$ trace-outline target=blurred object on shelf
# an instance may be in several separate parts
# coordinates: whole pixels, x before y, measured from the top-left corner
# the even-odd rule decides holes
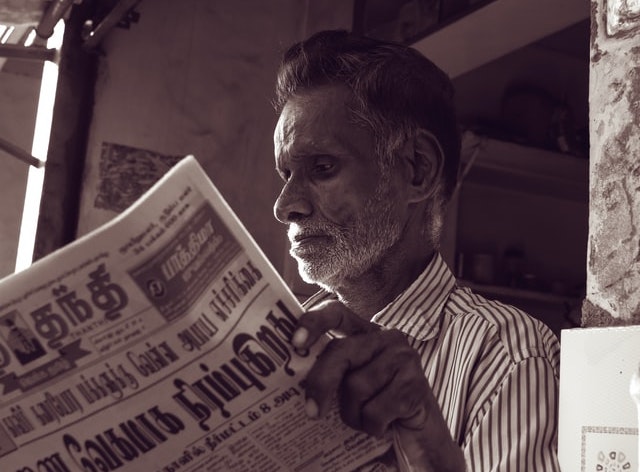
[[[495,280],[495,270],[494,257],[492,254],[484,253],[477,253],[472,255],[471,261],[470,274],[471,280],[477,283],[484,284],[492,284]]]
[[[580,143],[583,139],[578,134],[570,107],[564,102],[537,85],[516,81],[506,87],[501,101],[501,126],[509,138],[515,142],[577,155],[584,155],[584,143]]]
[[[519,246],[509,246],[504,250],[503,261],[503,268],[504,284],[509,287],[520,288],[523,286],[523,275],[525,259],[524,250]]]
[[[568,289],[567,284],[563,281],[559,280],[555,280],[551,282],[550,289],[551,293],[553,293],[559,295],[567,295],[568,293]]]
[[[465,255],[462,251],[457,254],[456,263],[456,274],[455,274],[458,279],[461,279],[465,277]]]
[[[541,290],[541,286],[540,282],[538,278],[535,274],[531,273],[526,273],[522,275],[523,284],[523,288],[527,290],[536,291],[545,291]]]

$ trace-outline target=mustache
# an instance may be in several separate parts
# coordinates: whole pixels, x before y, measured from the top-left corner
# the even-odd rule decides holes
[[[304,223],[306,224],[291,223],[288,228],[287,234],[290,242],[294,242],[299,241],[307,237],[316,236],[341,236],[341,231],[334,225],[329,223],[319,222]]]

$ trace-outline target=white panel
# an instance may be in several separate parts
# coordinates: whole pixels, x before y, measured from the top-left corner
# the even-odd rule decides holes
[[[631,381],[640,361],[640,326],[562,330],[561,339],[561,356],[558,452],[562,471],[638,471],[638,433],[637,410],[630,392]]]

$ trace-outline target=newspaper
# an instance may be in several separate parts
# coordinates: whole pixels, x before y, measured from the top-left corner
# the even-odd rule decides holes
[[[373,438],[344,426],[335,407],[327,418],[312,421],[305,416],[303,378],[318,352],[297,352],[290,341],[301,307],[192,156],[185,158],[124,213],[97,230],[0,283],[0,468],[1,472],[132,471],[169,472],[182,471],[309,471],[394,470],[393,449],[387,440]]]

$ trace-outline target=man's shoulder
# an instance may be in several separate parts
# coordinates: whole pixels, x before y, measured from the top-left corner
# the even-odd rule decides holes
[[[559,343],[557,337],[546,324],[520,309],[514,306],[499,301],[486,298],[464,287],[456,287],[449,298],[445,310],[453,319],[453,324],[469,319],[473,319],[484,325],[487,335],[492,337],[500,343],[513,362],[519,362],[532,357],[539,357],[548,358],[556,370],[559,362]]]

